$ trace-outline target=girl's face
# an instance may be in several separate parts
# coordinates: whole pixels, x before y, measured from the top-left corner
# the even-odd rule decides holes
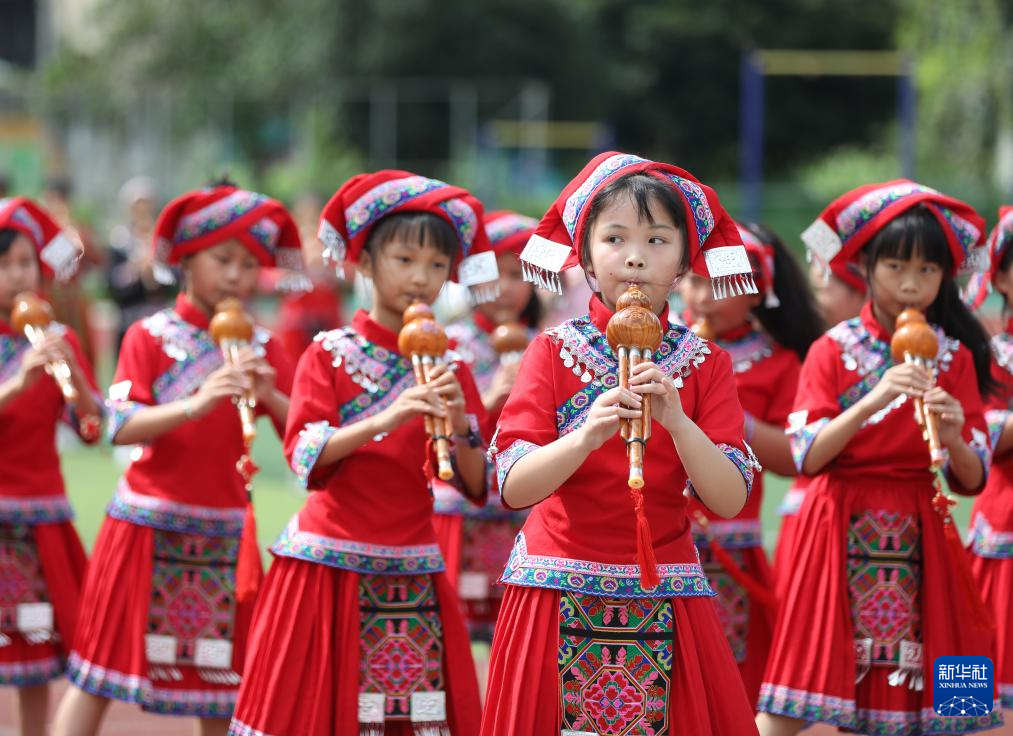
[[[831,273],[827,279],[818,265],[814,263],[809,268],[809,280],[815,298],[816,304],[825,325],[832,326],[857,316],[865,302],[865,296]]]
[[[239,240],[232,239],[198,252],[183,260],[187,297],[208,314],[213,314],[216,305],[225,298],[237,298],[244,301],[250,298],[255,291],[261,263]]]
[[[1013,304],[1013,260],[1005,270],[998,270],[993,284],[995,288],[1005,299],[1007,305]]]
[[[40,274],[36,250],[31,240],[25,236],[18,233],[7,252],[0,256],[0,312],[9,313],[13,306],[14,298],[21,292],[37,290],[39,286]]]
[[[478,311],[497,324],[510,321],[517,321],[519,317],[531,299],[534,289],[534,285],[523,280],[523,273],[519,257],[512,252],[497,254],[497,263],[499,271],[499,296],[492,302],[481,304],[476,307]]]
[[[660,313],[675,282],[682,274],[685,248],[685,236],[676,226],[671,216],[660,204],[652,200],[649,205],[653,223],[640,218],[636,205],[629,197],[621,197],[600,212],[590,231],[589,244],[590,263],[587,271],[597,279],[602,300],[607,307],[614,310],[616,301],[630,285],[637,284],[650,298],[656,312]]]
[[[881,258],[873,266],[871,282],[871,297],[877,313],[877,318],[885,327],[892,329],[898,315],[906,308],[914,308],[924,313],[935,300],[945,275],[941,264],[925,260],[915,252],[908,261],[897,258]]]
[[[420,244],[397,238],[383,244],[371,254],[364,251],[360,259],[359,268],[361,273],[372,280],[373,286],[374,307],[399,317],[410,305],[421,301],[430,306],[436,300],[450,273],[451,257],[443,253],[427,239]]]
[[[761,296],[752,294],[736,296],[718,300],[714,299],[710,280],[697,274],[690,274],[681,281],[679,289],[681,298],[689,311],[694,321],[706,319],[710,325],[715,334],[719,335],[742,326],[749,320],[751,312],[760,302]]]

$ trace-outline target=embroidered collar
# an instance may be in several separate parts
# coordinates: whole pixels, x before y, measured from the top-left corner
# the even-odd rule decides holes
[[[565,366],[573,371],[585,384],[594,381],[614,385],[617,368],[617,360],[608,344],[604,331],[612,314],[596,297],[592,297],[589,314],[563,323],[544,332],[561,345],[559,355]],[[681,387],[682,378],[688,375],[691,369],[699,366],[710,352],[707,342],[701,339],[688,329],[668,322],[667,304],[660,317],[668,327],[654,360],[662,370],[676,378],[676,385]]]
[[[715,342],[728,353],[731,359],[733,372],[737,374],[746,372],[756,365],[773,354],[774,343],[764,331],[755,328],[751,323],[742,327],[731,330],[718,337]]]
[[[187,297],[182,291],[177,296],[176,303],[174,309],[177,315],[190,324],[202,330],[207,330],[210,323],[210,317]]]
[[[861,378],[873,373],[883,373],[892,363],[889,340],[890,336],[872,314],[871,302],[867,302],[863,307],[859,317],[838,324],[826,333],[840,346],[842,363],[847,370],[855,371]],[[939,341],[939,351],[936,358],[936,371],[948,371],[954,355],[959,349],[959,341],[946,335],[939,327],[934,327]]]
[[[398,350],[397,344],[398,335],[372,318],[366,310],[360,309],[354,314],[352,322],[352,328],[359,336],[372,343],[397,354]]]

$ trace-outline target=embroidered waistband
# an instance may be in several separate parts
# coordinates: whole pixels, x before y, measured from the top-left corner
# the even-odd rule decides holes
[[[714,596],[713,591],[699,562],[658,564],[658,572],[661,582],[656,588],[646,589],[640,585],[640,566],[616,564],[528,554],[524,535],[522,531],[517,537],[501,581],[506,584],[556,589],[607,597],[624,598],[696,597]]]
[[[53,495],[24,498],[4,497],[0,499],[0,522],[11,524],[33,524],[71,521],[75,516],[66,495]]]
[[[403,546],[385,545],[335,538],[306,531],[299,528],[299,516],[295,514],[271,549],[274,554],[366,574],[428,574],[445,571],[444,562],[438,544],[431,544]]]
[[[107,508],[107,513],[112,518],[158,529],[215,536],[240,537],[242,531],[245,508],[216,508],[183,503],[141,494],[133,491],[125,479],[121,479],[114,497]]]
[[[759,519],[748,519],[750,520],[710,521],[709,526],[709,534],[714,537],[719,544],[726,549],[736,549],[760,547],[762,543],[761,523]],[[709,535],[694,522],[692,526],[694,541],[698,546],[706,546],[709,541]]]

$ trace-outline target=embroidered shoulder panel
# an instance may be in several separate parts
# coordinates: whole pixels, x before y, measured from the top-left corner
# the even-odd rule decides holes
[[[999,333],[991,338],[990,343],[995,362],[1008,373],[1013,375],[1013,336],[1006,333]]]
[[[585,383],[596,381],[610,387],[615,385],[618,362],[606,338],[592,322],[589,315],[569,320],[544,332],[560,347],[559,357],[567,367]],[[703,363],[710,351],[709,344],[686,327],[670,324],[660,346],[653,359],[664,372],[676,379],[677,386],[681,386],[682,380],[694,369]]]
[[[187,322],[172,309],[165,309],[143,320],[142,327],[158,341],[163,351],[174,363],[153,382],[152,392],[157,403],[164,404],[193,394],[206,380],[208,376],[223,364],[222,353],[207,331]],[[260,357],[266,355],[266,345],[272,335],[257,325],[254,330],[253,348]]]
[[[858,317],[835,325],[826,334],[836,342],[841,352],[841,359],[845,370],[855,372],[859,379],[837,398],[842,409],[847,409],[867,394],[878,383],[882,376],[893,364],[889,344],[872,336]],[[945,372],[949,370],[954,356],[960,347],[959,341],[949,337],[939,328],[935,328],[939,344],[939,351],[936,358],[935,367],[937,372]]]
[[[16,374],[20,367],[23,356],[31,345],[26,338],[9,335],[0,335],[0,383],[5,382]]]

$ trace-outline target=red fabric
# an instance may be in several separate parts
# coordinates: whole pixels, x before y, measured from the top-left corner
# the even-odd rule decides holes
[[[746,224],[735,222],[744,246],[752,261],[759,266],[759,272],[754,272],[754,279],[758,289],[761,294],[773,289],[775,274],[774,264],[775,260],[775,250],[773,244],[762,241]]]
[[[311,494],[299,515],[299,529],[335,538],[377,544],[402,546],[432,544],[436,541],[432,523],[433,499],[423,471],[427,456],[425,451],[427,439],[422,417],[417,417],[395,429],[381,442],[368,442],[336,464],[313,469],[309,477],[308,489],[321,492]],[[308,423],[327,421],[333,428],[342,426],[338,408],[364,392],[344,370],[335,370],[332,354],[317,341],[306,351],[299,363],[293,389],[284,444],[286,456],[291,461],[302,431]],[[370,318],[367,312],[360,310],[353,319],[352,327],[358,335],[383,348],[397,353],[397,335]],[[478,417],[481,427],[485,421],[485,413],[471,374],[466,365],[458,364],[456,374],[464,392],[467,412]]]
[[[558,736],[561,716],[558,664],[560,592],[547,589],[508,586],[503,602],[491,653],[488,693],[482,723],[481,736]],[[690,727],[694,736],[720,736],[757,734],[752,713],[711,601],[705,598],[673,598],[675,640],[669,713],[673,733],[691,733],[681,730]]]
[[[302,354],[312,343],[315,336],[322,331],[334,329],[342,325],[342,302],[340,292],[329,285],[316,284],[310,291],[283,295],[279,309],[276,333],[288,353],[293,365],[297,363]]]
[[[329,233],[332,228],[344,244],[343,260],[356,264],[373,227],[384,217],[392,214],[414,212],[428,213],[446,221],[458,233],[463,245],[466,232],[441,205],[453,200],[460,202],[474,213],[476,229],[466,233],[472,240],[470,249],[461,247],[452,266],[451,280],[456,280],[458,266],[464,257],[491,249],[483,224],[483,207],[480,201],[465,189],[400,170],[381,170],[376,172],[359,174],[346,181],[329,200],[321,214],[321,241],[327,246],[330,239]],[[391,192],[399,188],[401,180],[416,180],[415,189],[424,188],[423,194],[399,198]],[[379,214],[366,224],[375,213]],[[347,222],[350,216],[354,222]]]
[[[993,286],[1003,260],[1010,245],[1013,241],[1013,206],[1002,206],[999,210],[997,223],[989,235],[986,243],[989,259],[989,267],[986,274],[975,274],[968,285],[966,298],[973,308],[980,308],[990,292],[990,287]]]
[[[538,220],[507,210],[499,210],[485,214],[485,228],[493,251],[498,255],[504,253],[512,253],[519,256],[538,224]]]
[[[9,644],[0,648],[0,667],[17,663],[31,663],[56,657],[65,658],[74,636],[77,621],[79,600],[87,565],[86,554],[73,523],[67,522],[33,524],[34,538],[48,598],[53,607],[55,629],[59,634],[60,639],[40,644],[28,644],[21,636],[12,636]]]
[[[830,270],[833,275],[854,290],[864,295],[867,293],[868,283],[857,266],[853,263],[832,262],[830,265]]]
[[[253,621],[248,667],[235,712],[235,720],[264,733],[309,736],[358,736],[357,701],[360,668],[358,574],[281,556],[272,565]],[[448,722],[453,736],[474,736],[478,731],[480,713],[477,682],[466,631],[451,586],[443,574],[435,574],[434,578],[444,634],[444,675],[447,693]],[[400,732],[387,726],[386,734]]]
[[[463,542],[463,527],[464,517],[460,515],[442,514],[433,514],[433,524],[436,536],[445,564],[445,573],[448,579],[456,588],[460,573]],[[507,560],[504,556],[504,565]]]
[[[148,664],[145,652],[145,636],[152,591],[154,532],[152,528],[107,517],[103,522],[93,550],[88,574],[81,595],[80,613],[73,648],[75,655],[95,666],[123,675],[148,678]],[[254,604],[250,602],[237,604],[234,624],[232,669],[242,675],[247,649],[247,637]],[[208,692],[213,691],[234,691],[236,686],[210,684],[200,678],[195,667],[181,667],[182,680],[170,684],[160,681],[156,687]]]
[[[971,555],[971,566],[978,590],[986,606],[990,608],[995,618],[996,628],[994,663],[994,680],[1003,690],[1003,705],[1007,712],[1013,707],[1013,629],[1013,616],[1009,610],[1013,601],[1013,559],[993,559]]]
[[[983,241],[985,234],[985,221],[970,205],[906,179],[898,179],[885,182],[865,185],[854,189],[838,197],[825,208],[819,217],[842,238],[847,237],[840,252],[831,261],[857,263],[862,248],[868,243],[891,221],[908,210],[920,204],[933,205],[928,209],[938,221],[944,232],[954,261],[953,274],[957,272],[968,255],[953,228],[937,207],[943,207],[968,223],[977,230],[978,236],[975,247]],[[862,219],[866,222],[852,234],[844,233],[839,226],[842,213],[863,197],[869,197]],[[894,187],[918,187],[903,196],[897,197],[877,198],[876,194]]]
[[[937,656],[990,655],[991,638],[967,623],[973,619],[973,602],[960,595],[958,572],[948,552],[942,521],[930,504],[934,493],[928,448],[913,417],[911,405],[906,401],[875,423],[859,430],[836,459],[811,481],[798,518],[795,540],[787,567],[789,572],[763,685],[779,686],[835,698],[858,699],[858,709],[905,710],[932,709],[932,687],[926,687],[913,704],[907,688],[877,688],[875,678],[857,689],[854,640],[847,573],[847,535],[852,516],[867,510],[889,511],[915,517],[921,528],[922,579],[920,598],[925,683],[931,683],[931,666]],[[845,368],[838,343],[828,334],[813,343],[802,369],[794,409],[808,411],[807,423],[840,414],[839,397],[860,380],[855,371]],[[965,414],[964,441],[972,441],[972,430],[985,431],[983,412],[970,353],[960,345],[948,369],[940,371],[938,384],[963,404]],[[889,337],[873,316],[867,303],[860,318],[873,337],[889,342]],[[884,668],[873,667],[869,677]]]
[[[786,593],[787,583],[791,575],[790,567],[794,546],[797,542],[797,529],[798,515],[797,511],[793,513],[785,514],[781,517],[781,525],[775,550],[773,568],[776,584],[776,596],[779,601],[783,601]],[[806,492],[811,481],[809,476],[799,475],[794,479],[789,493],[795,491]]]
[[[236,469],[236,463],[245,451],[238,410],[230,401],[223,400],[205,416],[186,422],[143,445],[141,456],[130,464],[124,476],[131,489],[137,493],[194,505],[221,508],[243,508],[248,500],[243,481]],[[141,321],[129,328],[124,338],[113,383],[131,381],[127,401],[148,405],[156,404],[153,388],[155,381],[175,365],[175,360],[166,354],[158,338],[147,331]],[[276,386],[282,393],[290,394],[292,386],[292,366],[284,349],[276,339],[269,339],[265,346],[266,360],[276,369]],[[186,322],[206,330],[210,318],[180,293],[174,309]],[[279,434],[283,434],[284,428],[276,424]],[[258,415],[266,412],[260,405]]]
[[[596,451],[554,493],[534,507],[524,527],[528,554],[621,564],[636,563],[636,518],[631,507],[625,477],[628,466],[626,446],[618,432]],[[501,454],[519,439],[542,447],[557,439],[557,410],[585,385],[560,358],[560,343],[544,332],[535,338],[525,353],[514,388],[500,418],[497,446]],[[697,561],[687,517],[687,500],[682,491],[688,479],[669,434],[655,421],[644,462],[646,516],[651,520],[655,553],[659,564]],[[743,414],[733,384],[729,355],[714,345],[709,356],[685,378],[680,396],[685,413],[716,443],[723,443],[742,449]],[[591,298],[591,320],[603,334],[611,312],[596,298]]]
[[[27,237],[34,245],[43,277],[51,280],[55,275],[50,266],[41,256],[44,248],[61,236],[62,228],[42,206],[30,199],[23,197],[0,198],[0,230],[11,229]],[[83,248],[72,240],[64,236],[64,242],[78,252],[78,259],[84,253]],[[76,262],[72,270],[76,272]]]
[[[715,191],[702,183],[688,171],[667,163],[652,161],[610,151],[597,155],[569,182],[540,221],[535,234],[555,243],[568,246],[573,250],[563,268],[587,265],[580,262],[579,244],[583,241],[591,201],[596,194],[618,179],[633,174],[644,174],[654,177],[671,187],[685,207],[687,242],[691,266],[696,273],[710,277],[703,255],[704,250],[725,246],[741,245],[742,241],[735,223],[722,206]],[[699,200],[691,201],[685,192],[668,177],[675,175],[699,193]],[[710,222],[712,229],[705,241],[701,240],[700,233],[695,225],[697,217]],[[567,207],[572,196],[583,202],[574,220],[569,219]]]
[[[0,498],[7,497],[26,499],[32,497],[65,495],[65,490],[56,440],[58,421],[69,419],[62,392],[53,378],[43,373],[24,391],[0,408],[0,478]],[[17,371],[28,344],[27,339],[14,334],[9,324],[0,319],[0,336],[9,335],[20,347],[9,364],[0,364],[0,374],[11,376]],[[97,395],[98,389],[90,365],[83,352],[76,334],[67,327],[63,338],[70,347],[87,381]],[[76,423],[69,421],[70,425],[76,429]]]
[[[248,502],[245,510],[241,540],[236,569],[236,597],[238,602],[243,603],[254,600],[259,590],[264,576],[260,552],[257,540],[256,521],[252,502]]]
[[[293,254],[293,258],[283,259],[285,267],[291,267],[291,262],[301,257],[301,242],[297,225],[282,203],[259,194],[245,191],[233,186],[215,186],[185,193],[168,203],[158,217],[153,235],[156,255],[163,263],[176,264],[184,257],[232,239],[239,240],[266,268],[281,264],[277,256],[283,249]],[[234,212],[215,212],[214,205],[235,196],[244,196],[251,202],[257,202],[237,216]],[[273,248],[266,248],[263,242],[253,235],[252,229],[261,225],[266,220],[278,231]]]

